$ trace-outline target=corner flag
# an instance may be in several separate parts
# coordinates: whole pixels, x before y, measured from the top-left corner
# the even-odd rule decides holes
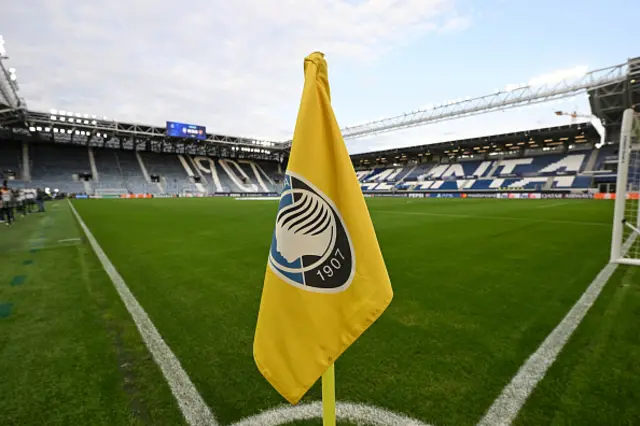
[[[305,82],[273,235],[268,261],[254,342],[254,359],[260,371],[276,390],[291,403],[296,404],[308,390],[348,347],[379,317],[389,304],[393,295],[387,271],[361,190],[331,105],[326,61],[322,53],[314,52],[304,62]]]

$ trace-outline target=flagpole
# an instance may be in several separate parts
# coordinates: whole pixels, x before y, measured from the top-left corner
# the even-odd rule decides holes
[[[335,388],[335,374],[334,363],[322,374],[322,392],[323,414],[323,426],[336,426],[336,411]]]

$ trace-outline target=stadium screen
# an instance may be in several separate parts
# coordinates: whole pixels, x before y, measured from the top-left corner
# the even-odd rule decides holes
[[[167,121],[166,130],[166,134],[171,137],[192,138],[202,140],[206,140],[206,128],[203,126]]]

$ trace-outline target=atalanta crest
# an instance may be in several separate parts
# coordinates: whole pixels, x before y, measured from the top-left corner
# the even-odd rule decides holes
[[[284,183],[284,189],[281,195],[274,233],[269,256],[269,266],[273,272],[289,284],[309,291],[329,293],[344,291],[351,283],[355,269],[355,259],[349,234],[335,205],[329,198],[302,177],[287,171]]]

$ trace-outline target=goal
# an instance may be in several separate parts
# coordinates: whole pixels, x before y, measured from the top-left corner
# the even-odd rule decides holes
[[[114,188],[106,187],[104,188],[96,188],[94,192],[96,196],[100,196],[104,198],[120,198],[121,195],[125,195],[129,192],[124,188]]]
[[[635,113],[633,109],[624,110],[620,136],[614,217],[611,253],[611,262],[635,265],[640,265],[640,214],[640,115]]]

